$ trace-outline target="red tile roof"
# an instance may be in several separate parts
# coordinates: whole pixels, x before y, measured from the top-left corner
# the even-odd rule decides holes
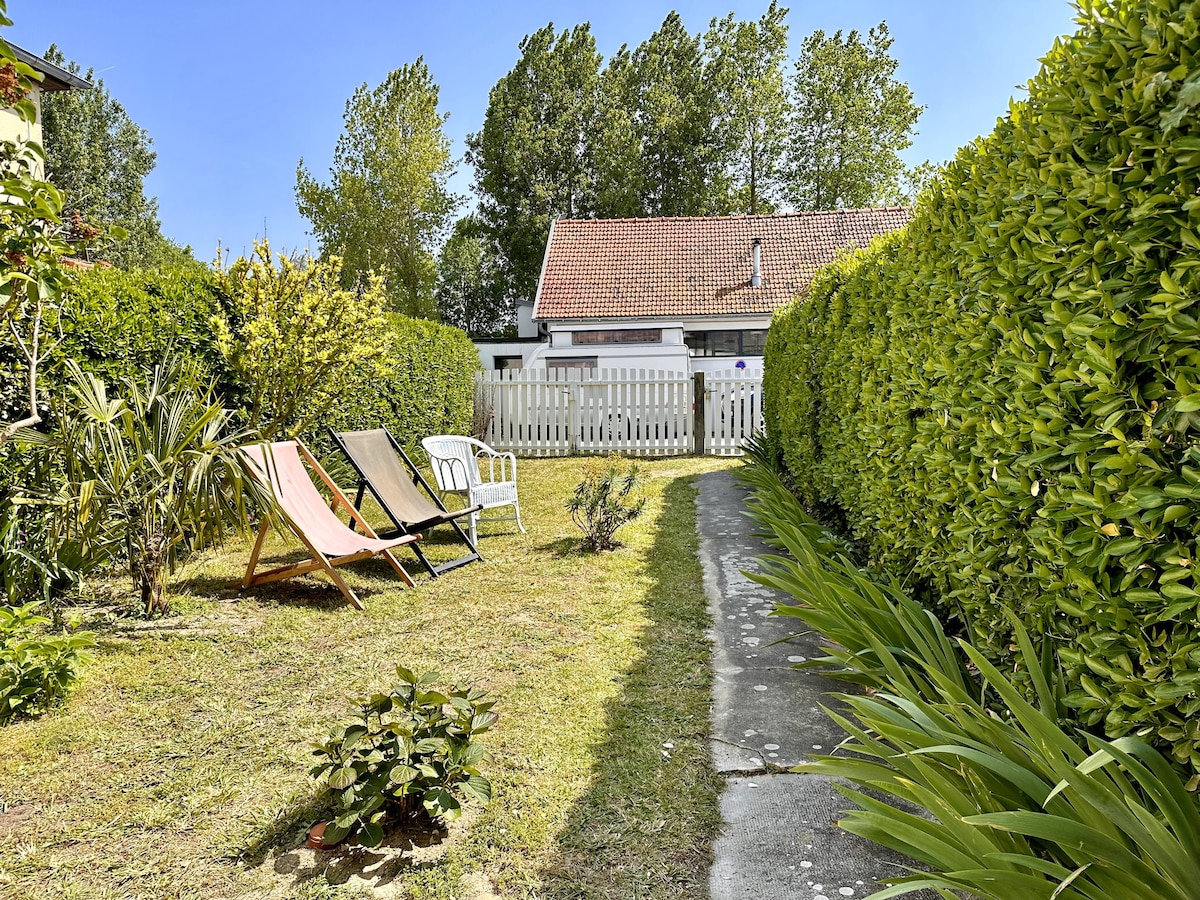
[[[807,289],[815,270],[832,260],[839,249],[865,245],[875,236],[904,226],[912,215],[906,207],[746,216],[588,220],[557,220],[553,225],[533,316],[540,319],[676,317],[768,313]],[[761,239],[762,285],[751,288],[753,239]]]

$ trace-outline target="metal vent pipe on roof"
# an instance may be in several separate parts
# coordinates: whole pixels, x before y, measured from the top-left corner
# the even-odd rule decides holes
[[[752,243],[753,261],[753,270],[750,285],[755,288],[760,287],[762,283],[761,266],[761,244],[762,242],[760,238],[754,238]]]

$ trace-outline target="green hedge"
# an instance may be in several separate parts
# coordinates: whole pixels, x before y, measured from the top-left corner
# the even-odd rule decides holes
[[[200,360],[215,379],[226,404],[235,408],[243,391],[216,348],[212,319],[230,313],[229,291],[221,274],[199,264],[160,271],[97,269],[79,274],[61,315],[62,337],[47,368],[48,388],[64,360],[73,359],[113,383],[124,376],[150,370],[169,350]],[[412,447],[430,433],[469,433],[471,423],[474,373],[479,367],[478,353],[462,330],[393,314],[387,323],[392,338],[386,365],[393,374],[384,380],[364,377],[352,394],[353,402],[338,410],[327,424],[340,429],[386,427]],[[323,434],[308,435],[324,447]]]
[[[1057,647],[1073,689],[1068,699],[1084,723],[1114,735],[1154,734],[1185,764],[1200,772],[1200,590],[1194,577],[1200,514],[1200,336],[1194,305],[1200,283],[1200,136],[1192,106],[1200,102],[1200,3],[1084,2],[1079,33],[1056,44],[1028,91],[988,137],[964,149],[922,197],[910,226],[821,271],[807,297],[778,313],[767,346],[765,386],[769,434],[808,506],[842,516],[873,562],[918,580],[970,623],[974,640],[999,661],[1011,652],[1005,606]]]
[[[222,358],[215,341],[212,318],[230,314],[230,293],[221,274],[201,265],[154,270],[99,269],[78,273],[53,330],[58,334],[50,358],[42,365],[40,384],[44,396],[56,394],[65,361],[72,358],[113,385],[123,377],[149,371],[169,350],[198,360],[215,380],[225,405],[236,410],[246,392]],[[389,318],[391,340],[386,366],[392,374],[384,379],[363,375],[345,404],[316,432],[304,436],[322,453],[330,448],[323,426],[345,429],[387,427],[407,446],[417,448],[422,437],[436,433],[471,433],[474,377],[480,362],[472,341],[460,329],[396,315]],[[14,478],[24,458],[10,446],[0,451],[0,487]],[[6,378],[0,404],[20,409],[20,385]],[[0,376],[16,370],[0,342]]]
[[[384,379],[365,379],[360,383],[355,404],[334,413],[327,425],[339,430],[368,429],[384,426],[407,448],[418,449],[421,438],[435,434],[470,434],[472,424],[474,377],[480,366],[478,353],[469,337],[460,329],[425,320],[394,314],[388,317],[391,342],[387,363],[392,375]],[[309,435],[309,439],[322,448],[328,446],[324,433]]]
[[[77,274],[64,300],[58,326],[60,337],[45,373],[53,380],[66,360],[75,359],[84,368],[110,382],[151,369],[170,350],[197,359],[228,387],[228,375],[213,338],[212,317],[227,314],[230,299],[220,274],[198,263],[159,270],[99,268]]]

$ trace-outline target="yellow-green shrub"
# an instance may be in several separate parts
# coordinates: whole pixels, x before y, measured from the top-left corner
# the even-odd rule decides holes
[[[807,297],[778,314],[766,351],[766,409],[772,444],[781,452],[806,503],[839,512],[874,562],[918,579],[970,622],[974,640],[997,660],[1011,652],[1004,607],[1015,609],[1031,631],[1055,642],[1073,689],[1068,699],[1086,725],[1102,726],[1109,735],[1154,734],[1182,762],[1200,771],[1200,590],[1193,576],[1200,516],[1200,334],[1194,305],[1200,284],[1200,135],[1191,108],[1200,102],[1200,4],[1175,0],[1080,3],[1080,32],[1056,44],[1021,100],[987,137],[961,151],[922,197],[911,225],[820,272]]]

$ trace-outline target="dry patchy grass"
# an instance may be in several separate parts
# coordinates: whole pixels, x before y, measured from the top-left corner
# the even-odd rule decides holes
[[[487,559],[406,591],[377,560],[343,570],[368,607],[364,614],[348,607],[330,583],[313,577],[270,585],[240,597],[225,587],[239,576],[248,550],[238,542],[189,565],[172,586],[180,615],[152,622],[110,618],[79,690],[63,710],[0,730],[0,898],[283,898],[319,900],[371,895],[422,898],[481,897],[704,897],[712,839],[719,825],[718,786],[708,755],[709,650],[689,476],[731,464],[710,458],[647,461],[647,513],[618,534],[626,546],[612,554],[584,555],[575,550],[578,535],[562,505],[578,477],[578,460],[522,460],[520,485],[528,535],[509,531],[510,522],[484,527],[482,549]],[[322,817],[322,799],[307,774],[310,742],[347,711],[346,696],[389,686],[397,663],[485,686],[498,699],[499,725],[488,737],[497,799],[429,849],[404,844],[387,859],[297,852],[308,824]],[[428,548],[433,557],[450,558],[460,549],[433,535]]]

